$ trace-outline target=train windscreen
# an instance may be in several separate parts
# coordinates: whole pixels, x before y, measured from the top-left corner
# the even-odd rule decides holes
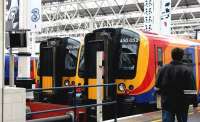
[[[139,34],[136,33],[132,31],[124,29],[121,30],[120,43],[120,49],[119,47],[120,52],[118,66],[118,70],[116,74],[116,77],[119,78],[133,78],[135,76],[137,63],[137,59],[139,43]]]
[[[65,60],[64,58],[65,62],[64,64],[65,66],[65,73],[64,73],[65,75],[70,76],[75,75],[76,71],[77,61],[78,53],[80,46],[80,42],[79,42],[75,40],[74,39],[68,38],[68,43],[65,48]]]
[[[79,66],[78,73],[79,71],[78,75],[81,77],[85,76],[84,75],[85,64],[83,63],[85,62],[84,59],[84,45],[81,49],[80,57],[79,62]]]
[[[133,31],[125,29],[119,28],[113,29],[115,28],[103,28],[105,29],[100,29],[96,30],[92,33],[87,34],[85,38],[85,49],[84,53],[85,61],[85,73],[84,71],[86,77],[95,78],[96,76],[96,55],[97,51],[104,51],[105,45],[105,41],[107,44],[108,50],[108,71],[112,78],[119,78],[127,79],[134,78],[136,73],[137,61],[138,56],[139,42],[140,38],[139,34]],[[82,71],[79,68],[79,72]]]
[[[47,42],[42,42],[40,46],[40,75],[47,76],[52,76],[53,74],[53,70],[55,73],[55,75],[60,76],[75,76],[76,72],[76,68],[77,62],[78,53],[80,45],[80,42],[71,38],[65,37],[67,38],[52,38],[46,41]]]

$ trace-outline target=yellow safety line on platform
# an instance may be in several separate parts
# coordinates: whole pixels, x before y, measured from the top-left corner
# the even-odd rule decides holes
[[[153,122],[161,122],[163,120],[159,119],[157,120],[150,121]],[[192,113],[194,112],[191,112],[187,114],[191,115],[194,114]],[[197,111],[200,112],[200,110]]]
[[[191,112],[187,114],[191,115],[194,114],[192,113],[194,112]]]
[[[161,122],[163,120],[160,119],[158,120],[154,120],[150,122]]]

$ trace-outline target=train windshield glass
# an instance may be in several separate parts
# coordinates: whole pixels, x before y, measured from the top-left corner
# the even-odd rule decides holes
[[[124,77],[128,77],[128,78],[136,76],[135,75],[137,63],[137,57],[139,42],[139,35],[136,33],[135,32],[124,29],[121,30],[120,47],[120,53],[118,65],[118,71],[117,76],[121,78]]]
[[[80,76],[84,75],[84,67],[85,69],[84,62],[84,45],[81,49],[80,59],[79,64],[79,74]]]
[[[71,73],[67,71],[70,71],[74,72],[73,75],[76,71],[76,69],[77,61],[78,53],[80,45],[80,44],[79,42],[74,40],[70,38],[68,38],[68,43],[66,47],[64,48],[66,48],[65,59],[65,69],[67,72],[66,71],[66,75],[69,74],[71,74]]]
[[[139,43],[140,38],[138,33],[135,32],[130,30],[118,28],[117,29],[111,28],[106,28],[102,29],[96,30],[92,33],[86,35],[85,42],[85,70],[85,75],[87,75],[87,77],[95,77],[96,75],[96,55],[97,51],[105,51],[105,53],[107,49],[108,54],[104,56],[108,56],[109,57],[104,57],[104,59],[108,59],[107,63],[108,69],[109,74],[116,78],[126,78],[130,79],[135,77],[137,64],[137,58]]]

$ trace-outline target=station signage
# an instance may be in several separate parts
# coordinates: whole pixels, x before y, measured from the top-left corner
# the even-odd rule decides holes
[[[171,0],[145,0],[144,3],[144,27],[145,31],[147,31],[159,33],[167,35],[171,34]]]
[[[42,13],[41,10],[41,0],[6,0],[6,30],[7,32],[14,31],[25,30],[29,30],[33,32],[40,31],[41,31]]]
[[[30,13],[29,18],[30,16],[30,21],[29,25],[30,23],[30,28],[32,32],[39,32],[41,31],[42,17],[41,1],[42,0],[29,0],[30,2],[29,15]]]
[[[154,12],[154,2],[153,1],[155,0],[145,0],[144,3],[144,29],[147,31],[152,31],[153,30],[153,26],[154,22],[153,18],[154,14],[153,16]]]
[[[6,29],[7,33],[8,31],[19,30],[19,0],[6,0]]]
[[[171,34],[171,0],[162,0],[161,9],[161,21],[160,19],[161,23],[160,21],[161,26],[160,29],[161,33],[167,35]]]

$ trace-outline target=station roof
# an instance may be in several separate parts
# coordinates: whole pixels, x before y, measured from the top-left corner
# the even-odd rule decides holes
[[[138,29],[143,29],[143,16],[144,0],[42,0],[43,22],[42,27],[42,31],[36,35],[39,38],[44,38],[48,36],[82,36],[86,33],[94,29],[102,27],[132,27]],[[194,37],[196,29],[200,29],[200,0],[172,0],[172,34],[183,35],[187,34]]]

